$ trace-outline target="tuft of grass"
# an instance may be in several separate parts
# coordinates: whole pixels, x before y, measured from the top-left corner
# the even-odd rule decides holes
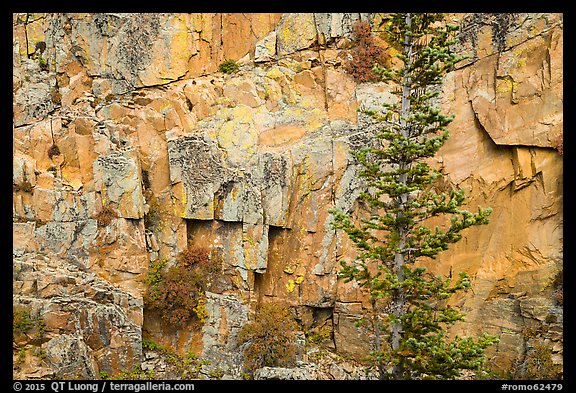
[[[46,59],[43,58],[42,55],[38,55],[37,60],[39,66],[42,71],[48,71],[48,64],[46,60]]]
[[[34,327],[34,322],[32,318],[29,310],[20,310],[13,313],[13,332],[17,332],[26,333]]]
[[[219,70],[224,73],[228,74],[232,74],[238,71],[240,67],[238,63],[234,60],[230,59],[227,59],[219,65]]]
[[[25,361],[26,355],[26,350],[23,348],[18,351],[17,362],[19,363],[23,363]]]
[[[44,334],[46,330],[46,326],[41,316],[32,316],[30,311],[26,309],[21,309],[23,310],[13,311],[13,333],[19,332],[26,334],[31,334],[36,337],[41,338]]]
[[[155,374],[153,370],[143,371],[140,365],[136,365],[132,371],[125,370],[121,370],[119,374],[114,376],[114,380],[155,380]]]
[[[199,377],[202,366],[211,364],[208,360],[198,358],[194,352],[190,351],[183,355],[177,353],[171,349],[158,344],[151,340],[147,339],[143,339],[142,346],[143,350],[153,351],[160,355],[167,364],[174,368],[178,375],[179,379],[196,379]]]

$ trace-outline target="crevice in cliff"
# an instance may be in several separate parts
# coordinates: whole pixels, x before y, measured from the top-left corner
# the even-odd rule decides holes
[[[263,295],[264,295],[263,287],[263,283],[265,272],[263,273],[254,272],[254,283],[253,290],[250,297],[254,296],[253,301],[258,305],[262,304]]]
[[[293,247],[292,243],[296,239],[291,236],[291,230],[289,229],[277,226],[269,226],[268,231],[267,268],[265,273],[261,275],[261,279],[259,289],[260,293],[259,296],[266,295],[272,295],[275,291],[275,281],[279,275],[286,274],[291,276],[295,273],[299,266],[299,260],[292,259],[296,254],[296,249],[289,250]]]
[[[248,23],[250,30],[251,34],[257,39],[259,38],[257,34],[254,32],[253,27],[252,20],[246,16],[246,13],[241,13],[241,14],[248,22]]]
[[[275,258],[282,255],[276,255],[276,249],[281,245],[286,242],[286,237],[290,231],[288,228],[284,228],[279,226],[269,226],[268,233],[268,261],[274,261],[274,257]]]
[[[316,346],[325,347],[335,350],[336,346],[334,335],[334,307],[319,307],[307,305],[300,306],[296,306],[294,309],[296,316],[296,320],[302,328],[305,334],[308,343]]]
[[[40,123],[46,122],[46,118],[44,117],[45,118],[36,119],[32,121],[28,122],[24,122],[19,124],[13,124],[13,128],[15,129],[19,129],[36,125]],[[45,116],[51,118],[54,115],[62,108],[59,106],[52,108],[46,112]]]
[[[26,52],[28,58],[32,57],[31,56],[31,54],[29,50],[29,46],[28,29],[28,23],[29,15],[27,12],[26,15],[24,22],[24,32],[25,36]]]
[[[223,14],[221,13],[218,14],[219,20],[219,33],[220,43],[219,41],[220,48],[222,48],[224,44],[223,41],[223,33],[222,35],[223,29]]]
[[[318,29],[318,24],[315,13],[313,13],[314,26],[316,34],[315,44],[319,59],[320,66],[322,70],[322,80],[318,80],[323,90],[324,98],[324,108],[327,113],[329,109],[328,100],[327,77],[325,59],[323,50],[327,48],[325,44],[321,45],[319,38],[321,34]]]
[[[144,86],[142,87],[148,87],[152,88],[157,87],[163,89],[168,89],[169,84],[177,83],[187,79],[186,74],[181,74],[183,75],[180,75],[175,78],[163,78],[166,82],[156,84],[152,84]],[[141,88],[137,88],[134,90],[138,90]]]

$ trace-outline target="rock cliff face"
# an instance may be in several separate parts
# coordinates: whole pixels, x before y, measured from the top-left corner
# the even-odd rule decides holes
[[[26,310],[45,325],[40,330],[14,330],[15,378],[95,378],[144,364],[143,336],[182,354],[191,352],[218,365],[225,378],[241,378],[241,356],[236,337],[259,303],[277,300],[289,305],[302,330],[301,366],[295,370],[266,368],[256,373],[258,378],[364,378],[354,364],[369,348],[369,340],[356,324],[368,304],[360,289],[337,278],[340,258],[352,258],[355,251],[345,235],[331,228],[330,207],[356,212],[361,183],[350,150],[367,142],[375,126],[360,111],[394,99],[385,83],[358,83],[343,70],[349,58],[352,24],[361,18],[377,26],[385,21],[384,14],[237,14],[13,14],[13,244],[14,310]],[[563,248],[562,157],[557,150],[563,131],[563,23],[561,14],[451,14],[446,17],[461,24],[460,47],[468,56],[444,81],[440,106],[457,117],[450,127],[451,137],[436,158],[447,174],[445,188],[457,185],[466,189],[470,208],[492,206],[491,224],[467,230],[462,240],[434,261],[422,262],[436,273],[470,272],[473,289],[455,301],[467,312],[466,321],[454,327],[454,334],[494,333],[502,339],[489,355],[494,368],[507,371],[538,343],[552,350],[554,363],[562,364],[562,324],[561,283]],[[223,281],[207,291],[205,324],[174,330],[143,305],[150,263],[163,259],[172,263],[180,251],[204,245],[221,255]],[[305,335],[320,328],[329,333],[324,345],[333,356],[315,363]],[[228,58],[241,64],[238,72],[226,75],[217,67]]]

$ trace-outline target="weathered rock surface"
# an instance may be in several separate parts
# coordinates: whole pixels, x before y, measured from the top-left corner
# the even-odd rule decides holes
[[[116,370],[131,369],[140,363],[142,352],[143,303],[141,297],[135,297],[119,289],[92,273],[52,254],[27,253],[13,259],[14,310],[26,310],[43,321],[44,328],[41,332],[18,334],[17,349],[33,355],[38,366],[38,371],[16,361],[14,374],[17,379],[38,378],[97,379],[103,370],[109,374]]]
[[[562,130],[563,77],[562,72],[562,41],[561,16],[528,15],[516,16],[483,16],[465,19],[463,24],[470,36],[479,27],[474,24],[490,22],[494,25],[491,41],[497,41],[496,50],[479,59],[463,73],[470,102],[479,122],[497,145],[544,146],[553,147],[553,140]],[[481,48],[488,51],[487,35],[478,39],[476,52]],[[526,28],[535,24],[539,25],[539,34],[534,34],[535,28]],[[526,37],[525,34],[530,31],[535,35]]]
[[[340,259],[354,259],[355,251],[345,234],[333,230],[328,209],[335,207],[359,214],[357,199],[362,187],[350,149],[368,144],[377,126],[357,109],[373,109],[396,98],[386,83],[358,83],[344,71],[352,25],[357,18],[385,24],[385,16],[353,13],[255,14],[110,14],[13,14],[13,69],[13,204],[14,308],[29,307],[46,321],[47,333],[41,341],[14,336],[15,355],[24,348],[24,360],[14,367],[14,375],[29,378],[75,377],[98,378],[100,373],[128,370],[146,360],[147,368],[159,363],[142,357],[142,334],[182,355],[191,352],[218,365],[226,378],[241,378],[242,358],[236,336],[261,302],[280,301],[293,309],[304,333],[322,327],[330,331],[325,356],[304,354],[294,369],[265,368],[257,372],[256,379],[363,379],[362,368],[337,356],[360,359],[369,349],[369,334],[356,324],[368,306],[365,294],[353,283],[344,283],[337,275]],[[451,333],[465,335],[489,331],[502,339],[490,355],[495,365],[504,371],[525,353],[525,329],[544,327],[557,364],[562,362],[562,308],[555,298],[555,278],[563,268],[563,162],[556,149],[563,132],[563,22],[561,14],[451,14],[446,17],[461,22],[460,49],[470,56],[446,77],[439,105],[457,118],[450,125],[451,137],[435,159],[447,174],[445,188],[457,185],[467,190],[470,211],[481,205],[493,207],[490,225],[468,229],[464,239],[434,261],[421,262],[439,275],[465,270],[472,278],[472,290],[455,301],[467,312],[466,322],[456,325]],[[207,292],[205,325],[174,330],[142,304],[150,261],[165,259],[172,263],[179,251],[196,246],[207,246],[221,256],[221,280]],[[228,58],[240,62],[239,72],[224,75],[217,66]],[[110,210],[109,223],[100,215]]]

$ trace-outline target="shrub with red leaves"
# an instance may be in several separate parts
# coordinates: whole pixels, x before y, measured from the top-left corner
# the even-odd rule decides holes
[[[176,258],[176,264],[165,270],[167,260],[161,260],[152,264],[147,282],[148,290],[145,296],[145,304],[152,309],[159,311],[164,322],[176,328],[180,328],[189,323],[202,323],[207,316],[205,306],[205,292],[213,281],[217,280],[220,266],[218,261],[210,258],[210,250],[206,248],[193,248],[182,251]]]
[[[379,80],[379,76],[371,70],[376,63],[381,64],[385,61],[386,57],[384,49],[376,45],[374,38],[372,35],[370,26],[368,22],[361,20],[357,20],[353,26],[353,46],[350,52],[352,59],[346,64],[345,69],[348,73],[354,77],[357,82],[375,82]]]
[[[196,264],[203,263],[208,263],[209,257],[210,252],[208,248],[201,247],[199,248],[189,249],[187,248],[177,255],[177,260],[179,264],[189,267]]]
[[[560,155],[563,155],[563,134],[558,134],[552,141],[553,145]]]

